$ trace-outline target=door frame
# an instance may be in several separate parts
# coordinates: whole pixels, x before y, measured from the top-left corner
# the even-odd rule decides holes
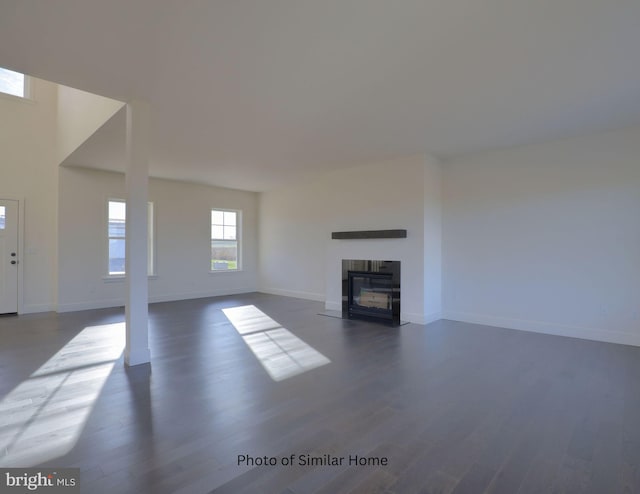
[[[24,309],[23,298],[24,274],[24,198],[22,197],[11,194],[5,194],[0,191],[0,199],[16,201],[18,202],[18,277],[17,296],[18,302],[17,313],[22,314]]]

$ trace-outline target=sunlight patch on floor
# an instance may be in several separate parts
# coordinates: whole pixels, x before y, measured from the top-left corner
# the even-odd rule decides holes
[[[329,359],[272,319],[253,305],[249,305],[224,309],[223,312],[235,328],[274,381],[280,381],[330,363]]]
[[[115,363],[121,356],[125,341],[125,322],[113,324],[86,327],[75,337],[28,378],[11,391],[0,403],[0,467],[29,467],[67,454],[75,445],[90,413]]]

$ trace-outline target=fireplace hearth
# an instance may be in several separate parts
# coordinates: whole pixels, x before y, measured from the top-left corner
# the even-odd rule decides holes
[[[342,260],[342,317],[350,319],[358,318],[383,322],[396,326],[400,324],[400,261],[364,260]]]

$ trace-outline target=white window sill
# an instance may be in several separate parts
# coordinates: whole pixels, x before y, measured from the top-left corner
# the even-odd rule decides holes
[[[124,282],[126,279],[126,275],[106,275],[108,276],[103,276],[102,280],[105,282],[109,283],[114,282]],[[148,275],[148,279],[150,280],[154,280],[158,278],[158,276],[154,274],[152,275]]]
[[[222,274],[237,273],[241,273],[244,271],[241,269],[237,269],[233,270],[211,270],[210,269],[209,274],[213,275]]]

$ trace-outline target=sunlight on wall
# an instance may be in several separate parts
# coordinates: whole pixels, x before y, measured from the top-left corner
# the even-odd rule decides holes
[[[115,363],[121,356],[125,340],[125,322],[113,324],[86,327],[74,338],[27,379],[19,385],[0,402],[0,467],[29,467],[67,454],[75,445],[90,413]]]
[[[270,376],[275,381],[280,381],[330,363],[329,359],[276,322],[253,305],[223,309],[224,313],[260,362]]]

